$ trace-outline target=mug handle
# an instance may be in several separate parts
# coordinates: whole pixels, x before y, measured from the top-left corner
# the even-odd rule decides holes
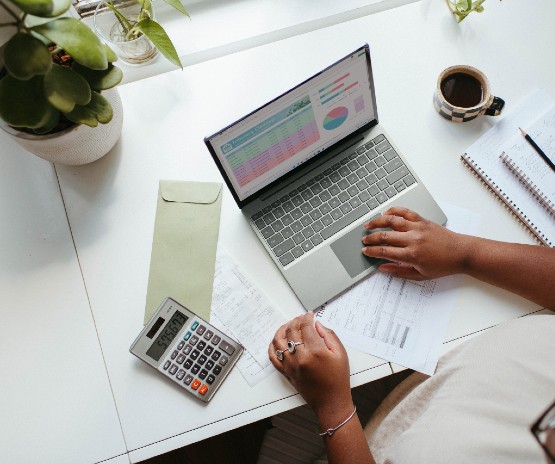
[[[486,109],[487,110],[483,113],[486,115],[492,116],[496,116],[500,114],[506,102],[502,99],[494,96],[491,103]]]

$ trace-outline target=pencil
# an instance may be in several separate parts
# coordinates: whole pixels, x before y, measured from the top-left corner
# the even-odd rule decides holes
[[[524,137],[528,142],[541,157],[548,165],[555,173],[555,165],[550,159],[528,134],[521,128],[519,126],[519,129]]]

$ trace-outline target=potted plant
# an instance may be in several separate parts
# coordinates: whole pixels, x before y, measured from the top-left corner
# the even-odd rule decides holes
[[[480,13],[484,10],[483,4],[486,0],[446,0],[449,8],[453,14],[457,17],[457,21],[460,22],[464,20],[470,13],[474,11]]]
[[[183,68],[182,64],[173,43],[164,29],[155,19],[154,9],[151,0],[104,0],[99,3],[94,14],[94,25],[97,32],[102,38],[113,46],[122,60],[131,64],[144,64],[153,59],[158,51],[175,66]],[[163,0],[168,4],[189,18],[188,12],[179,0]]]
[[[122,120],[121,102],[115,86],[122,80],[122,70],[112,63],[118,59],[111,49],[101,42],[94,32],[80,21],[74,18],[61,16],[70,9],[70,0],[0,0],[0,5],[9,19],[0,26],[13,28],[13,33],[0,49],[0,117],[3,122],[2,128],[14,136],[19,143],[33,153],[48,160],[65,164],[81,164],[92,161],[107,153],[117,141],[121,132]]]

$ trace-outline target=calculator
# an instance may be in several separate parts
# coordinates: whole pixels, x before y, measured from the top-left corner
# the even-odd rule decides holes
[[[130,347],[130,352],[182,387],[187,392],[204,402],[210,401],[244,351],[242,345],[171,298],[166,298]]]

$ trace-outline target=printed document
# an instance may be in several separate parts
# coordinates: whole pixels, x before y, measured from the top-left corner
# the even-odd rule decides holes
[[[236,365],[251,387],[276,371],[268,357],[268,346],[278,328],[286,322],[285,317],[274,308],[265,295],[261,293],[259,289],[252,284],[229,255],[219,247],[217,252],[211,312],[211,324],[233,337],[245,347],[245,352]]]

